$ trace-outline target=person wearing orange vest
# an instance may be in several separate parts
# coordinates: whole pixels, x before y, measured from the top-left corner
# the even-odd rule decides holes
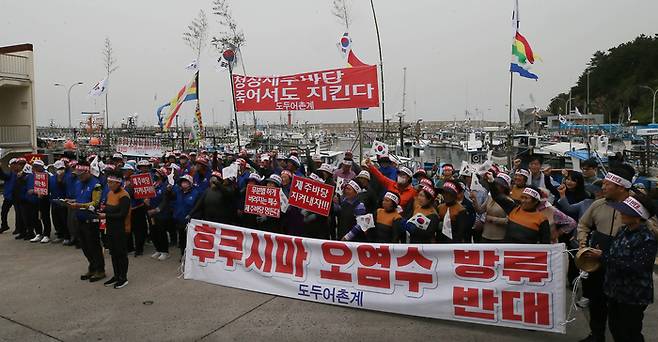
[[[122,288],[128,284],[127,275],[129,261],[127,255],[127,245],[126,241],[131,228],[131,211],[130,196],[126,190],[121,186],[122,178],[116,175],[108,175],[107,180],[108,186],[110,190],[108,194],[104,212],[99,213],[99,219],[106,219],[106,232],[108,239],[114,273],[112,278],[103,284],[107,287],[113,286],[116,290]]]
[[[372,162],[369,158],[365,158],[365,164],[369,170],[371,175],[388,191],[399,194],[399,205],[404,209],[409,209],[405,207],[410,203],[412,203],[414,198],[417,194],[417,192],[412,185],[412,177],[413,173],[407,167],[401,166],[398,169],[398,174],[397,181],[394,181],[383,175]]]

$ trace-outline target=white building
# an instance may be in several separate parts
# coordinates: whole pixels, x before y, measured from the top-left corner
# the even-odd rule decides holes
[[[32,44],[21,44],[17,45],[0,47],[0,159],[4,159],[11,155],[35,152],[37,147],[36,136],[34,83],[33,50]]]

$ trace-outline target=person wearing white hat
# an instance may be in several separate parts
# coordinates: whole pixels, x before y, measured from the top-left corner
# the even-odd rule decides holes
[[[55,231],[55,236],[50,242],[57,243],[62,242],[70,245],[71,236],[68,228],[67,219],[67,208],[58,200],[63,200],[67,198],[66,165],[62,160],[59,160],[54,163],[55,170],[54,174],[49,177],[49,189],[52,205],[51,207],[52,221]]]
[[[333,178],[336,180],[339,178],[343,178],[347,181],[354,179],[356,175],[354,171],[352,171],[352,167],[353,161],[351,160],[344,159],[340,164],[339,168],[335,170],[333,174]]]
[[[190,214],[195,205],[199,195],[194,183],[192,176],[188,175],[182,175],[179,180],[179,184],[175,185],[173,188],[175,199],[172,205],[173,209],[173,216],[178,234],[178,241],[181,252],[181,256],[184,257],[186,245],[186,226],[191,217]]]
[[[360,186],[353,180],[348,182],[343,190],[343,195],[341,199],[336,194],[334,198],[332,209],[338,220],[337,229],[337,237],[342,239],[354,228],[358,225],[355,217],[366,214],[366,210],[364,205],[358,198],[358,194],[361,190]],[[359,235],[350,240],[355,241],[365,241],[365,235]]]
[[[591,248],[584,253],[585,257],[592,259],[602,259],[605,269],[605,275],[602,289],[607,301],[608,320],[610,331],[615,341],[644,341],[642,330],[644,311],[654,300],[653,275],[654,264],[658,247],[658,243],[654,234],[648,226],[647,220],[655,215],[656,211],[651,199],[641,194],[634,194],[621,201],[608,201],[607,206],[620,213],[622,225],[612,240],[608,249],[604,251],[597,248]]]
[[[371,176],[375,178],[382,186],[382,187],[388,191],[398,193],[400,198],[400,205],[402,208],[406,208],[408,204],[412,202],[417,193],[416,189],[412,185],[412,178],[413,174],[410,169],[402,166],[398,169],[397,181],[393,181],[380,172],[375,166],[369,158],[366,158],[365,163]]]
[[[608,202],[622,202],[628,197],[635,171],[630,164],[621,164],[610,169],[602,183],[603,198],[594,201],[578,222],[577,233],[577,238],[581,249],[588,247],[596,248],[606,253],[613,239],[621,229],[623,224],[620,212],[607,205]],[[601,341],[605,339],[606,325],[608,320],[607,311],[607,299],[603,291],[603,286],[606,267],[602,265],[597,271],[589,273],[588,277],[583,282],[583,296],[589,299],[588,309],[590,314],[589,319],[590,334],[586,337],[584,341]]]
[[[527,182],[530,176],[530,172],[525,169],[517,169],[513,175],[513,183],[510,194],[511,198],[518,202],[522,201],[521,200],[521,196],[527,184]]]
[[[376,210],[374,216],[375,228],[367,231],[368,240],[373,242],[382,243],[395,243],[400,242],[400,235],[403,219],[397,209],[399,202],[399,195],[392,192],[386,192],[382,200],[382,206]]]
[[[370,174],[367,170],[362,170],[353,180],[360,186],[362,190],[358,195],[359,199],[364,203],[367,212],[373,214],[377,211],[379,203],[379,197],[375,188],[370,187]]]
[[[105,207],[98,215],[99,219],[106,219],[106,234],[110,251],[113,270],[113,274],[112,278],[105,282],[104,286],[108,287],[113,286],[116,290],[125,287],[128,283],[127,275],[129,263],[127,256],[127,244],[126,239],[129,235],[125,234],[131,230],[131,211],[130,196],[122,186],[122,179],[119,173],[108,175],[107,180],[109,190]]]

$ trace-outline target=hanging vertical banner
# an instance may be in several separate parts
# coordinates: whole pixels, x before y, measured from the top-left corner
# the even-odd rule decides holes
[[[566,257],[564,244],[393,244],[329,241],[277,234],[206,221],[192,220],[187,227],[184,277],[221,285],[325,304],[433,318],[509,327],[521,329],[565,333],[565,273]]]
[[[292,75],[259,77],[255,76],[233,75],[237,111],[279,111],[294,110],[298,111],[332,109],[358,108],[379,107],[379,96],[377,72],[377,66],[368,66],[326,70]]]

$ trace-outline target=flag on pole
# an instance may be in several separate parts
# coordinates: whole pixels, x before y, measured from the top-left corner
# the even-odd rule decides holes
[[[515,7],[512,18],[514,26],[514,34],[512,46],[512,59],[510,65],[510,71],[518,73],[522,77],[533,79],[537,80],[539,76],[529,71],[531,66],[535,61],[535,55],[528,41],[519,31],[519,27],[520,23],[519,16],[518,0],[515,3]]]
[[[172,125],[177,114],[180,109],[181,105],[187,100],[188,95],[194,94],[193,97],[198,100],[198,96],[196,83],[198,75],[198,71],[192,80],[180,90],[174,98],[170,101],[169,106],[170,106],[169,110],[165,116],[163,126],[164,130],[168,130]]]
[[[348,54],[347,61],[347,62],[350,67],[358,67],[367,66],[367,64],[358,59],[354,53],[353,50],[350,50]]]
[[[104,94],[107,89],[107,88],[109,81],[106,77],[104,79],[96,83],[88,93],[89,96],[100,96]]]
[[[197,102],[194,119],[193,121],[194,125],[193,125],[197,141],[198,140],[199,141],[204,138],[203,125],[202,117],[200,109],[199,103]]]
[[[194,71],[194,72],[198,71],[199,65],[198,66],[198,62],[195,58],[192,62],[187,65],[186,65],[185,69],[189,71]]]

